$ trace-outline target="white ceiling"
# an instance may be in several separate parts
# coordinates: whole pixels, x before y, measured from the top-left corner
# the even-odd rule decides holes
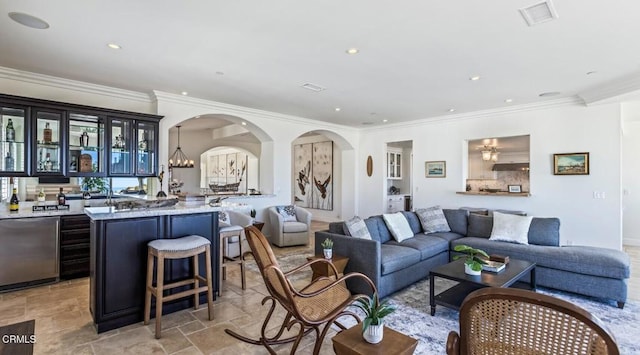
[[[0,66],[18,69],[148,93],[157,90],[174,93],[188,92],[189,96],[359,127],[365,124],[381,124],[385,118],[391,123],[452,114],[447,111],[454,107],[454,114],[537,102],[571,96],[598,97],[619,82],[639,78],[640,49],[638,45],[640,1],[554,0],[559,19],[528,27],[517,9],[536,4],[539,0],[444,1],[410,0],[400,2],[380,0],[319,1],[279,0],[270,1],[168,0],[121,0],[99,1],[73,0],[0,0]],[[23,12],[42,18],[51,25],[45,30],[27,28],[9,19],[8,12]],[[300,87],[307,82],[328,88],[320,92],[313,92]],[[558,97],[538,97],[543,92],[561,92]],[[345,51],[353,46],[359,49],[360,54],[348,55]],[[107,47],[107,43],[118,43],[123,49],[114,50]],[[468,80],[474,74],[482,77],[477,81]],[[626,85],[629,92],[640,89]]]

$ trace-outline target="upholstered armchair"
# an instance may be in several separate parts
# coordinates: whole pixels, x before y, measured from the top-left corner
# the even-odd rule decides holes
[[[309,237],[311,218],[311,213],[305,209],[298,206],[289,205],[291,206],[273,206],[268,208],[268,212],[271,229],[270,242],[275,245],[281,247],[299,245],[306,245],[309,241]]]

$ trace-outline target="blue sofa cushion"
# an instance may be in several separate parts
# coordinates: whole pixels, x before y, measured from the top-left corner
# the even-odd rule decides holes
[[[468,226],[468,217],[469,213],[468,210],[456,209],[443,209],[443,212],[450,228],[452,232],[465,236],[467,234]]]
[[[412,248],[418,250],[421,254],[421,260],[425,260],[443,252],[447,252],[449,249],[449,242],[440,238],[434,237],[432,233],[427,235],[420,233],[411,238],[404,240],[400,243],[394,240],[385,244],[388,245],[394,245]]]
[[[468,219],[468,227],[467,231],[466,236],[471,237],[490,238],[493,226],[493,217],[485,216],[474,213],[470,213]]]
[[[560,220],[557,218],[542,218],[534,217],[531,222],[528,233],[528,240],[529,244],[548,246],[559,246],[560,236],[559,232],[560,226]]]
[[[452,232],[434,232],[426,235],[440,238],[447,241],[447,243],[452,242],[450,241],[458,239],[465,236],[463,235]]]
[[[402,211],[403,216],[404,215],[408,222],[414,234],[418,234],[422,232],[422,229],[420,221],[418,217],[415,212],[407,211]]]
[[[537,264],[536,266],[567,271],[581,274],[619,279],[629,278],[630,272],[630,260],[628,255],[622,251],[603,248],[583,246],[566,246],[562,247],[518,244],[505,242],[493,241],[482,238],[465,237],[451,242],[452,246],[463,244],[481,249],[490,254],[506,255],[514,259],[528,260]]]
[[[381,244],[381,274],[386,275],[413,265],[419,262],[421,258],[421,252],[413,248],[388,244]]]

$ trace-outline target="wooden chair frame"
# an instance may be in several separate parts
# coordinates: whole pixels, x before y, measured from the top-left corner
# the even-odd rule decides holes
[[[466,297],[459,312],[460,326],[460,335],[454,331],[449,332],[446,348],[447,354],[485,354],[487,350],[492,354],[572,354],[577,353],[618,355],[619,351],[614,337],[597,317],[581,308],[561,299],[527,290],[512,288],[497,288],[491,287],[474,291]]]
[[[322,345],[323,340],[333,323],[343,330],[347,328],[336,320],[342,316],[352,316],[360,323],[359,315],[347,309],[356,299],[368,297],[362,294],[351,295],[345,286],[345,280],[356,277],[363,278],[372,287],[372,293],[376,291],[375,286],[369,278],[360,273],[350,273],[339,278],[320,277],[301,289],[297,291],[290,282],[289,277],[298,272],[308,268],[315,263],[327,263],[333,270],[335,275],[339,275],[334,265],[330,261],[323,259],[314,259],[287,272],[283,272],[279,266],[267,239],[256,227],[250,226],[245,228],[245,234],[270,295],[261,300],[263,305],[269,301],[271,302],[267,315],[263,322],[259,339],[252,339],[241,335],[229,329],[225,329],[226,333],[242,341],[256,345],[263,345],[271,355],[276,353],[271,346],[294,342],[290,353],[294,354],[303,336],[314,330],[316,334],[316,341],[314,347],[313,354],[318,354]],[[265,334],[275,308],[279,303],[287,313],[276,334],[270,337]],[[338,301],[329,308],[323,308],[324,303],[313,302],[318,299],[322,299],[326,301],[323,297],[338,296]],[[291,330],[294,325],[300,326],[297,335],[286,338],[282,337],[286,330]],[[308,308],[315,308],[321,311],[322,315],[308,315]],[[308,307],[300,307],[303,302]]]

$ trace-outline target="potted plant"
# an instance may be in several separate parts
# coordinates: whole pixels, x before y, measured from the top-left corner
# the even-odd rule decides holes
[[[388,300],[380,302],[377,292],[374,293],[372,298],[365,296],[356,300],[355,306],[362,310],[365,314],[365,318],[363,320],[363,337],[368,343],[376,344],[383,340],[383,328],[384,330],[383,318],[395,311],[395,307],[388,304]]]
[[[486,260],[480,257],[481,256],[489,260],[489,255],[485,251],[478,249],[465,245],[458,245],[454,247],[454,251],[462,253],[467,255],[455,255],[452,259],[456,260],[463,257],[465,258],[465,274],[472,275],[476,276],[481,274],[483,264],[486,264]]]
[[[332,254],[333,242],[330,238],[326,238],[321,244],[321,245],[323,248],[323,252],[325,259],[330,259],[332,258]]]

